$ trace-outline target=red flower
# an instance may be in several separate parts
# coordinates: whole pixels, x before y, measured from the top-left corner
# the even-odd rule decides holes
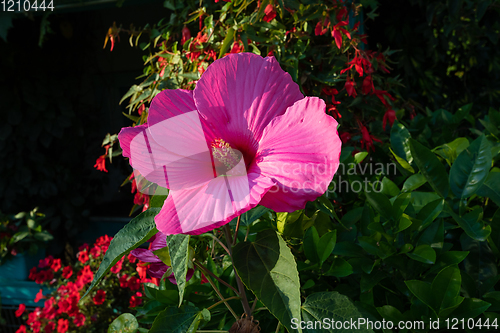
[[[383,129],[387,128],[386,127],[387,122],[388,120],[391,127],[396,119],[396,115],[394,110],[390,109],[388,109],[384,115],[383,120]]]
[[[134,263],[136,262],[137,258],[130,253],[129,253],[127,257],[129,261],[129,262]]]
[[[31,280],[35,280],[37,276],[37,269],[38,268],[34,267],[30,269],[29,278]]]
[[[72,276],[73,272],[72,268],[71,266],[67,266],[63,268],[62,274],[63,278],[68,279]]]
[[[85,266],[78,274],[78,282],[82,283],[84,285],[91,282],[93,279],[94,275],[89,266]]]
[[[240,53],[244,51],[244,46],[242,42],[243,41],[238,40],[233,43],[233,46],[230,52],[228,53]]]
[[[337,107],[335,106],[341,103],[339,102],[334,100],[334,99],[332,96],[333,104],[327,104],[326,108],[327,112],[328,113],[332,114],[332,115],[335,119],[339,119],[343,116],[339,113]]]
[[[58,321],[58,325],[57,330],[58,333],[66,333],[68,329],[68,320],[60,318]]]
[[[137,192],[134,196],[134,204],[137,205],[142,205],[149,201],[149,196],[143,193]]]
[[[103,290],[98,290],[96,294],[97,295],[93,297],[93,300],[96,305],[100,305],[104,303],[105,301],[106,296],[106,292]]]
[[[57,272],[61,267],[61,259],[54,259],[50,267],[51,267],[51,269],[55,272]]]
[[[43,268],[50,267],[52,264],[54,258],[52,257],[54,256],[49,256],[44,259],[41,259],[38,266],[39,268]]]
[[[387,91],[379,90],[374,90],[373,92],[380,100],[386,108],[390,108],[391,107],[387,101],[384,96],[386,96],[392,101],[394,101],[396,99],[390,95]]]
[[[351,79],[349,75],[345,84],[345,88],[349,96],[353,97],[354,99],[357,95],[356,90],[355,91],[356,82],[352,80]]]
[[[109,172],[107,171],[105,164],[105,155],[101,155],[96,161],[94,168],[95,168],[99,171]]]
[[[140,287],[140,281],[137,277],[133,276],[127,281],[127,287],[134,291],[139,289]]]
[[[44,329],[44,333],[51,333],[55,330],[56,326],[55,322],[49,321],[46,325]]]
[[[82,314],[80,313],[76,315],[74,319],[74,324],[78,327],[80,327],[84,325],[86,320],[86,317]]]
[[[121,271],[123,262],[124,260],[123,256],[110,270],[112,273],[117,274]]]
[[[52,296],[52,298],[46,300],[44,306],[42,313],[44,318],[51,320],[55,318],[56,314],[55,300]]]
[[[382,141],[371,135],[366,127],[358,120],[358,125],[360,129],[362,136],[361,142],[361,146],[365,148],[369,153],[371,151],[369,150],[375,151],[374,144],[373,146],[373,141],[378,141],[376,142],[382,143]]]
[[[372,77],[373,76],[369,75],[365,77],[362,83],[362,93],[366,95],[367,93],[368,95],[371,91],[375,90],[373,82]]]
[[[64,313],[68,313],[71,307],[71,305],[68,299],[66,298],[61,300],[60,300],[58,304],[59,308],[58,309],[58,313],[60,314]]]
[[[17,331],[15,332],[18,333],[26,333],[27,331],[26,332],[26,327],[25,325],[21,325]]]
[[[19,304],[18,310],[16,310],[15,315],[16,317],[20,317],[24,312],[26,308],[25,304]]]
[[[128,284],[127,280],[128,282],[128,275],[124,274],[119,278],[120,287],[125,288],[126,288]]]
[[[348,132],[343,132],[339,134],[339,135],[341,139],[344,144],[348,142],[350,139],[351,141],[352,135]]]
[[[36,295],[34,302],[36,303],[42,299],[44,298],[42,291],[42,289],[40,289],[38,293]]]
[[[184,45],[185,42],[191,38],[191,34],[190,31],[186,25],[183,26],[182,32],[181,45]]]
[[[147,275],[147,272],[149,264],[147,263],[140,262],[136,267],[136,271],[137,271],[141,280],[145,279]]]
[[[335,40],[336,44],[339,49],[341,49],[342,43],[342,33],[344,33],[350,40],[351,36],[349,32],[344,28],[341,27],[349,25],[347,20],[345,21],[341,21],[334,26],[333,25],[332,32],[332,36]],[[339,16],[337,16],[338,20]]]
[[[90,251],[90,255],[92,255],[94,259],[95,258],[99,257],[101,253],[101,250],[99,246],[94,246]]]
[[[79,252],[78,257],[79,261],[82,263],[86,263],[89,259],[89,257],[87,251],[85,250],[86,251]]]
[[[315,28],[315,34],[316,36],[325,34],[327,32],[331,22],[329,21],[328,17],[325,17],[323,20],[318,22]]]
[[[138,292],[137,292],[135,296],[131,296],[130,301],[129,307],[133,308],[141,304],[142,303],[142,299],[138,298],[142,296],[142,293]]]
[[[190,52],[187,52],[186,56],[189,60],[193,61],[197,59],[201,54],[201,50],[203,49],[202,43],[206,43],[208,40],[208,36],[209,35],[205,34],[202,35],[201,30],[190,44],[189,51]]]
[[[112,239],[112,238],[107,235],[105,235],[100,237],[96,240],[95,246],[96,245],[100,245],[99,246],[105,245],[109,245]]]
[[[263,19],[263,21],[267,22],[271,22],[276,16],[276,12],[274,6],[270,4],[268,4],[265,9],[264,11],[265,15]]]

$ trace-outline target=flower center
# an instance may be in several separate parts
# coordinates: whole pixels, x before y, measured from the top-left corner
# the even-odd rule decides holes
[[[229,144],[221,139],[219,138],[214,140],[211,145],[212,150],[212,154],[214,158],[214,163],[215,161],[220,162],[215,164],[215,166],[218,175],[222,175],[228,173],[226,172],[230,170],[237,166],[241,159],[242,155],[239,151],[232,149]]]

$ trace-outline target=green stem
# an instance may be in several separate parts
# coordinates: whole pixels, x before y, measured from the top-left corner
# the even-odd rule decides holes
[[[236,227],[235,230],[234,238],[232,242],[232,245],[233,247],[236,243],[240,225],[241,215],[238,216]]]
[[[250,307],[248,301],[245,290],[245,288],[237,272],[235,267],[231,249],[232,248],[231,244],[232,240],[230,227],[227,223],[223,228],[225,235],[226,241],[228,245],[229,253],[232,262],[234,273],[235,271],[235,277],[238,287],[239,293],[241,297],[241,302],[245,312],[248,317],[250,318],[252,312]]]
[[[207,275],[207,274],[211,276],[221,283],[233,290],[238,297],[240,297],[239,291],[229,284],[223,280],[218,277],[200,263],[198,261],[194,261],[194,264],[199,268]]]
[[[239,320],[238,316],[236,314],[226,301],[224,297],[223,297],[221,293],[217,288],[209,276],[206,276],[207,279],[210,284],[221,300],[225,305],[237,321],[238,320]]]
[[[222,246],[224,250],[229,254],[227,255],[231,255],[231,252],[230,251],[221,240],[214,235],[210,233],[206,233],[209,235]]]
[[[219,301],[207,308],[207,310],[210,310],[215,307],[219,305],[220,304],[233,299],[238,299],[241,297],[237,296],[233,296],[226,299],[222,299],[224,300]]]

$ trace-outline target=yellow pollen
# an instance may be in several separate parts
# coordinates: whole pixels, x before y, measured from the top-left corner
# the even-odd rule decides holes
[[[212,153],[215,159],[222,163],[227,169],[227,171],[233,169],[237,165],[241,158],[230,146],[228,143],[223,140],[218,138],[214,140],[214,141],[211,145],[212,149]]]

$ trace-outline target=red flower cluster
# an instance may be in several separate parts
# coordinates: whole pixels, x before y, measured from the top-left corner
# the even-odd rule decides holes
[[[102,155],[98,158],[97,159],[95,164],[94,167],[95,168],[99,171],[109,172],[108,171],[106,168],[105,162],[107,155],[108,157],[108,153],[110,146],[111,145],[106,145],[105,147],[106,151],[105,154]]]
[[[142,282],[152,282],[158,284],[158,280],[140,276],[138,272],[142,269],[136,263],[136,258],[131,255],[122,259],[113,266],[108,276],[104,278],[105,282],[87,299],[80,306],[79,301],[94,277],[94,272],[98,267],[112,239],[106,235],[97,239],[92,248],[86,243],[79,248],[76,264],[63,267],[60,259],[55,259],[51,256],[39,261],[38,267],[33,268],[30,272],[30,278],[39,283],[51,286],[55,291],[44,296],[42,288],[36,296],[35,303],[44,300],[43,308],[39,307],[26,316],[26,325],[22,325],[16,333],[28,332],[39,333],[65,333],[71,331],[85,331],[99,320],[105,321],[116,316],[112,309],[118,309],[126,312],[129,307],[136,307],[142,303]],[[16,316],[21,317],[25,312],[25,305],[21,304],[16,312]],[[99,312],[91,311],[96,305],[101,306]],[[129,291],[124,293],[122,289],[126,287]]]
[[[131,193],[135,193],[134,198],[134,205],[143,205],[143,211],[147,210],[149,207],[150,196],[146,194],[141,192],[137,185],[137,183],[133,173],[132,173],[129,179],[131,180]]]

